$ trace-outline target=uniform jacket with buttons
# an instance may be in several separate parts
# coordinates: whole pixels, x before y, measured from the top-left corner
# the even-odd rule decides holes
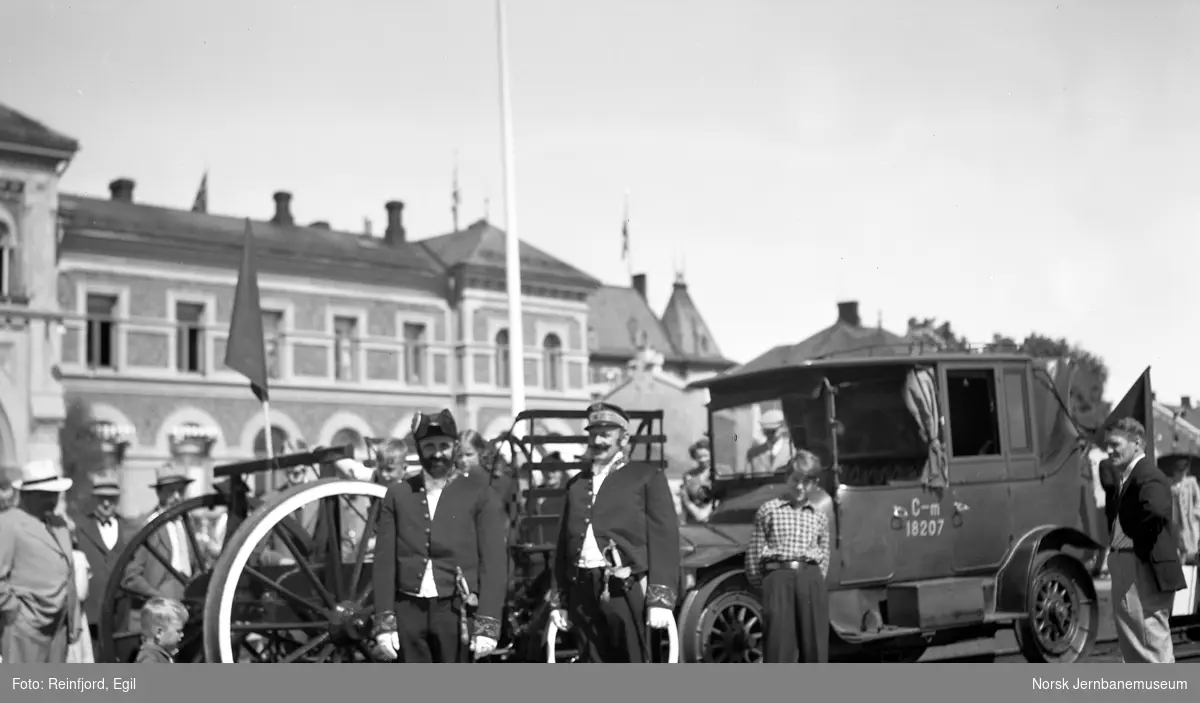
[[[585,470],[569,480],[566,486],[566,498],[560,523],[554,562],[555,588],[552,593],[553,605],[566,607],[568,585],[573,580],[588,526],[592,527],[597,546],[603,551],[611,541],[616,544],[624,564],[631,567],[633,575],[646,577],[646,607],[675,608],[680,570],[680,538],[678,518],[668,482],[662,470],[652,464],[633,462],[616,468],[605,478],[597,495],[592,495],[592,469]]]
[[[419,594],[427,564],[432,560],[435,585],[440,598],[456,595],[456,568],[461,569],[471,590],[479,598],[475,619],[475,634],[499,640],[499,624],[507,589],[507,547],[505,519],[501,502],[491,487],[487,476],[480,474],[456,474],[443,488],[432,521],[425,493],[424,475],[418,475],[390,485],[381,506],[374,556],[374,596],[381,629],[394,629],[394,613],[397,594]]]

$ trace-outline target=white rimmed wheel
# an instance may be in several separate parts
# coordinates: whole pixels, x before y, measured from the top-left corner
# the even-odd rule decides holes
[[[229,539],[214,568],[204,607],[203,638],[207,660],[221,663],[372,662],[372,570],[373,544],[385,487],[373,483],[332,478],[297,486],[278,494],[249,516]]]
[[[177,661],[186,662],[204,661],[200,627],[205,594],[216,552],[209,547],[198,527],[201,518],[228,504],[226,496],[219,492],[187,499],[164,511],[142,527],[117,558],[105,587],[98,629],[99,649],[97,661],[109,663],[130,663],[136,654],[141,633],[130,626],[135,622],[128,616],[131,605],[136,611],[148,595],[130,588],[125,576],[135,558],[145,562],[154,561],[168,577],[161,590],[173,597],[181,597],[189,612],[189,622],[185,624]],[[190,574],[182,573],[172,565],[169,549],[164,549],[166,533],[158,534],[166,525],[177,520],[184,526],[190,556]]]

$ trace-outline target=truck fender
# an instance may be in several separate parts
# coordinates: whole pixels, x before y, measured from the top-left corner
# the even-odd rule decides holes
[[[997,573],[993,612],[1002,613],[1028,613],[1028,588],[1033,575],[1032,568],[1038,554],[1044,551],[1061,549],[1065,545],[1087,550],[1101,549],[1101,545],[1082,532],[1070,527],[1043,525],[1030,530],[1023,535],[1009,552]]]

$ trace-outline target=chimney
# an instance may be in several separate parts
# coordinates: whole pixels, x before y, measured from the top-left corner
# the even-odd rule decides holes
[[[273,197],[275,202],[275,213],[271,222],[278,225],[293,226],[294,222],[290,207],[292,194],[283,190],[275,193]]]
[[[326,230],[330,230],[331,228],[329,222],[325,221],[317,221],[310,224],[309,227],[312,228]]]
[[[647,299],[646,284],[647,279],[646,274],[636,274],[632,276],[632,286],[641,297],[645,300]]]
[[[403,215],[404,203],[399,201],[390,201],[385,204],[387,212],[387,224],[384,235],[385,242],[392,244],[405,242],[405,230],[403,224]]]
[[[1192,410],[1191,397],[1186,395],[1181,397],[1181,405],[1182,409],[1187,410]]]
[[[858,301],[848,301],[837,303],[838,313],[838,321],[855,327],[860,326],[861,322],[859,314],[858,305]]]
[[[111,197],[113,201],[132,203],[135,184],[133,180],[126,178],[119,178],[112,181],[109,185]]]

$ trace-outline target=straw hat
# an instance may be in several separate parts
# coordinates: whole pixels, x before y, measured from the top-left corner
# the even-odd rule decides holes
[[[785,423],[785,419],[783,414],[780,410],[771,409],[762,413],[760,421],[760,425],[764,430],[781,428]]]
[[[43,492],[60,493],[68,491],[73,486],[73,480],[63,477],[61,467],[59,463],[49,459],[42,459],[29,462],[22,469],[20,478],[12,482],[13,488],[24,492],[39,491]]]
[[[164,487],[183,484],[184,485],[192,483],[194,479],[190,478],[184,468],[171,463],[169,463],[156,470],[156,482],[150,486],[156,489]]]

